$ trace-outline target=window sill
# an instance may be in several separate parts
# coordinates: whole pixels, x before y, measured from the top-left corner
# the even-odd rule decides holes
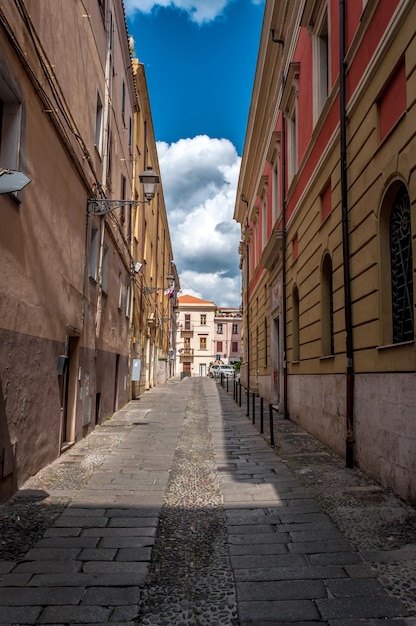
[[[397,348],[401,348],[401,347],[414,345],[414,340],[411,340],[407,341],[398,343],[388,344],[380,346],[378,346],[375,348],[379,351]]]

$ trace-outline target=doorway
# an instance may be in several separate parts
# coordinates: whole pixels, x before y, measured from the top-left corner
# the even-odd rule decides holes
[[[78,379],[79,355],[79,336],[68,336],[67,360],[63,375],[63,386],[62,395],[63,399],[62,406],[61,434],[60,439],[60,448],[62,452],[71,445],[75,439],[75,426]]]

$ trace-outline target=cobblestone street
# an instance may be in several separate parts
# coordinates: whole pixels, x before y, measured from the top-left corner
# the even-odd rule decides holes
[[[303,625],[354,626],[358,624],[416,626],[416,512],[356,470],[346,470],[343,460],[289,421],[274,414],[275,447],[270,446],[270,433],[266,423],[263,436],[228,391],[210,378],[190,378],[156,387],[129,404],[64,454],[59,460],[29,480],[12,499],[0,506],[0,622],[1,626],[43,624],[105,624],[194,626]]]

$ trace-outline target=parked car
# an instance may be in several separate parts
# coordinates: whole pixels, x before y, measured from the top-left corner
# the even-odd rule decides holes
[[[209,373],[210,377],[214,377],[220,365],[221,364],[214,364],[210,366]]]
[[[223,364],[225,365],[219,365],[217,370],[216,371],[216,375],[217,377],[221,375],[222,374],[227,377],[234,377],[235,373],[235,368],[231,365],[227,365]]]

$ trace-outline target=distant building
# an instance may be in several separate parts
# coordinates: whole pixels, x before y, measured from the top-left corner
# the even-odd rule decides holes
[[[177,332],[181,334],[176,343],[176,355],[177,361],[176,372],[186,376],[208,376],[210,365],[217,360],[227,364],[239,362],[242,350],[241,343],[242,320],[240,308],[217,308],[215,303],[187,295],[178,298],[178,317],[176,322]]]
[[[215,360],[221,360],[226,364],[232,364],[241,360],[242,354],[241,338],[242,326],[241,308],[219,308],[216,312],[214,321],[215,325],[214,340],[214,344]]]
[[[180,335],[176,343],[177,365],[176,372],[186,376],[204,376],[208,375],[210,363],[214,362],[215,356],[214,324],[216,309],[215,303],[187,295],[178,298],[178,315],[176,324]]]

